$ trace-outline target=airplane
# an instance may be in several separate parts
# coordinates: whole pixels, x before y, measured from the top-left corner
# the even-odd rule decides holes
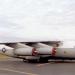
[[[6,55],[11,57],[16,58],[23,59],[24,63],[25,61],[30,62],[48,62],[49,59],[75,59],[75,41],[73,40],[64,40],[57,38],[59,39],[51,38],[44,38],[44,37],[39,39],[38,37],[37,40],[35,36],[33,39],[29,38],[23,38],[9,37],[3,37],[1,38],[0,39],[0,54]]]

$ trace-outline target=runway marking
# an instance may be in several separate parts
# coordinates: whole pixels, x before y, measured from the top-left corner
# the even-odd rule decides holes
[[[50,63],[45,63],[43,64],[42,64],[35,65],[39,67],[49,64]]]
[[[39,74],[34,74],[32,73],[19,71],[10,69],[0,68],[0,70],[3,70],[13,72],[22,74],[31,75],[37,75]]]

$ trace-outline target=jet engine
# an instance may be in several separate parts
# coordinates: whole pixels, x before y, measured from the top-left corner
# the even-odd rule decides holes
[[[35,48],[33,47],[31,47],[27,45],[19,43],[15,44],[12,45],[12,46],[14,49],[14,54],[20,56],[33,56],[37,55],[37,52]]]
[[[33,44],[32,47],[35,47],[39,55],[53,55],[53,53],[57,50],[51,46],[45,45],[47,44],[39,43],[35,43],[37,44]]]

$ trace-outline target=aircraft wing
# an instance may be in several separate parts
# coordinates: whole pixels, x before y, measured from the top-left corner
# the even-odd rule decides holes
[[[43,38],[45,37],[41,38],[35,38],[37,37],[31,38],[25,38],[13,37],[1,37],[0,39],[0,43],[12,43],[25,42],[29,42],[27,43],[32,42],[30,43],[39,42],[54,42],[63,41],[61,39],[49,38]]]

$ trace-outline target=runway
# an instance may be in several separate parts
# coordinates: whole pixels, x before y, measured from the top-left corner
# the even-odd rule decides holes
[[[5,58],[7,59],[2,59],[4,60],[0,59],[0,75],[75,75],[75,62],[67,62],[69,63],[65,62],[63,63],[59,62],[55,62],[57,63],[53,62],[50,62],[50,61],[47,63],[32,63],[22,62],[22,60],[21,59],[9,58]]]

